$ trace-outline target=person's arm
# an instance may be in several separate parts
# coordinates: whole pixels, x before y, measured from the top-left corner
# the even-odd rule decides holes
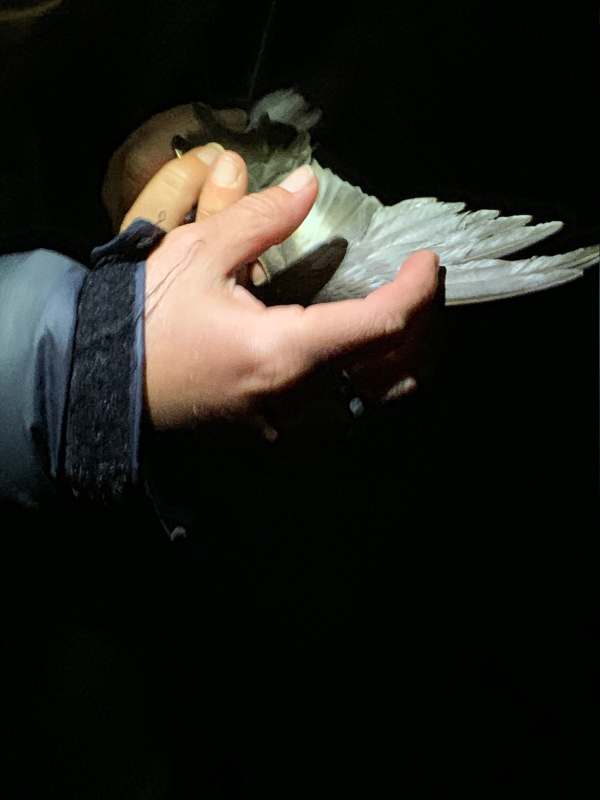
[[[208,171],[222,147],[198,148],[183,165],[175,164],[176,172],[165,170],[150,192],[142,193],[121,233],[112,241],[92,252],[91,270],[63,255],[46,249],[0,256],[0,499],[33,509],[66,496],[111,501],[139,484],[139,447],[143,399],[145,259],[168,230],[179,224],[192,206],[198,204],[199,214],[212,213],[241,197],[246,185],[224,189],[214,183]],[[146,216],[161,222],[161,228],[139,218]]]
[[[189,426],[216,419],[250,423],[269,430],[269,421],[263,418],[274,397],[299,384],[322,365],[349,370],[366,354],[392,384],[400,366],[391,358],[418,312],[431,302],[437,287],[438,259],[432,252],[415,253],[402,265],[395,280],[363,299],[309,306],[265,306],[238,281],[243,267],[291,234],[309,213],[319,188],[313,173],[306,165],[293,172],[280,185],[243,198],[247,183],[246,165],[236,153],[222,152],[211,168],[192,150],[179,161],[168,162],[149,183],[124,221],[124,235],[95,253],[96,267],[75,289],[70,306],[61,299],[58,315],[74,336],[72,350],[63,352],[61,379],[55,388],[33,330],[47,327],[50,292],[41,292],[23,315],[26,346],[13,345],[14,352],[2,367],[6,374],[7,408],[0,433],[11,445],[1,463],[7,474],[2,488],[24,502],[37,502],[56,480],[76,496],[110,501],[125,494],[136,484],[142,390],[148,417],[154,428],[170,429]],[[37,409],[54,390],[63,410],[53,428],[43,416],[39,432],[18,407]],[[5,294],[0,316],[16,301],[21,278]],[[16,384],[18,374],[29,375],[28,396]],[[193,206],[199,207],[195,223],[181,225]],[[53,466],[44,441],[57,441]],[[130,227],[137,216],[149,221]],[[4,335],[11,335],[9,312]],[[64,473],[61,469],[62,438],[64,442]],[[74,307],[75,297],[78,305],[76,325]],[[149,223],[159,221],[163,230]]]
[[[61,453],[79,295],[87,273],[83,266],[60,254],[45,250],[2,256],[0,260],[0,497],[33,508],[56,496],[57,479],[61,468]]]

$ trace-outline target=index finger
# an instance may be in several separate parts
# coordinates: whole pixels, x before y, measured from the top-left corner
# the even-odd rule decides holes
[[[318,363],[364,349],[371,345],[391,340],[400,334],[411,316],[420,308],[433,299],[437,287],[439,258],[436,253],[429,251],[419,251],[410,256],[402,266],[395,279],[376,290],[365,298],[313,305],[306,308],[300,318],[300,324],[296,331],[292,345],[296,353],[301,353],[302,369],[310,368]]]
[[[180,158],[175,158],[165,164],[149,181],[123,219],[120,230],[125,230],[137,217],[147,219],[168,232],[183,223],[186,215],[196,204],[200,192],[213,164],[223,149],[218,143],[210,143],[207,145],[192,149]]]

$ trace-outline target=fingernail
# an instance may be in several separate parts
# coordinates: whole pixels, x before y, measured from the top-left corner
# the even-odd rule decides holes
[[[262,267],[259,262],[254,262],[251,268],[250,275],[252,282],[254,286],[261,286],[267,282],[267,275]]]
[[[396,400],[413,392],[417,389],[417,382],[414,377],[409,376],[399,381],[380,399],[383,404]]]
[[[221,156],[217,162],[212,176],[215,183],[220,186],[225,187],[229,187],[235,184],[240,172],[240,168],[238,162],[226,154]]]
[[[292,172],[279,184],[281,188],[293,193],[299,191],[309,184],[314,177],[314,173],[310,165],[305,164]]]
[[[198,158],[204,163],[209,166],[213,164],[220,153],[224,151],[224,149],[219,143],[212,142],[202,147],[197,154]]]

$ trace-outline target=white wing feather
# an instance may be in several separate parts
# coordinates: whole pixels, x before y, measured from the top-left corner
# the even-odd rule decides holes
[[[270,271],[280,271],[320,244],[338,235],[348,240],[348,250],[336,273],[315,299],[319,302],[364,296],[392,279],[405,259],[414,251],[425,248],[435,250],[446,268],[446,304],[471,303],[525,294],[565,283],[581,276],[584,269],[600,261],[600,247],[590,247],[557,256],[534,257],[522,260],[503,260],[504,256],[515,253],[550,236],[563,226],[559,221],[530,225],[531,217],[527,215],[501,217],[498,210],[465,211],[465,203],[439,201],[432,197],[406,199],[388,207],[312,159],[311,163],[319,183],[319,195],[309,215],[296,232],[283,243],[268,250],[264,257]],[[285,160],[285,170],[276,170],[278,180],[292,167],[310,160],[309,129],[319,120],[320,112],[312,109],[300,95],[291,90],[280,90],[262,99],[251,110],[249,128],[255,126],[263,115],[295,126],[300,134]],[[276,183],[271,166],[268,185]]]

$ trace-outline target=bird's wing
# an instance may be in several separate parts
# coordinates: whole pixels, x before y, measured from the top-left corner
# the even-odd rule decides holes
[[[481,259],[465,263],[462,267],[448,267],[446,286],[447,304],[454,305],[514,297],[561,285],[582,276],[585,269],[600,262],[600,250],[598,246],[591,246],[555,256],[542,256],[510,261],[498,259]]]
[[[317,199],[307,217],[295,232],[282,243],[267,250],[264,257],[270,272],[278,272],[286,268],[312,250],[336,237],[340,237],[349,241],[360,241],[366,234],[374,215],[382,206],[379,200],[373,196],[365,194],[361,189],[342,180],[329,170],[322,167],[313,159],[312,166],[319,183],[319,191]]]
[[[323,178],[324,171],[313,161],[320,187],[319,195],[308,217],[294,234],[281,244],[271,247],[261,256],[271,276],[290,269],[295,279],[299,279],[299,267],[314,274],[307,277],[305,282],[310,287],[322,273],[323,252],[328,252],[328,263],[335,254],[341,263],[346,247],[342,249],[335,244],[347,232],[360,230],[364,233],[375,209],[382,205],[374,198],[369,198],[357,187],[344,183],[349,193],[349,201],[346,207],[336,205],[337,183]],[[285,147],[273,148],[262,154],[262,158],[247,158],[250,190],[255,191],[277,184],[296,167],[312,161],[312,148],[309,131],[320,119],[321,111],[310,106],[303,96],[291,89],[282,89],[270,93],[254,104],[249,112],[246,133],[264,131],[273,123],[287,126],[296,131],[296,137]],[[345,218],[353,215],[357,217],[352,225],[344,225]],[[306,300],[303,286],[297,297]],[[289,290],[293,288],[290,281],[284,281]]]
[[[313,161],[323,197],[322,205],[302,225],[296,243],[302,247],[338,233],[349,241],[347,253],[336,273],[314,300],[321,302],[352,297],[362,297],[393,278],[402,262],[414,251],[425,248],[435,250],[446,269],[446,304],[472,303],[524,294],[565,283],[582,275],[584,269],[600,260],[599,247],[588,247],[558,256],[543,256],[511,261],[504,258],[546,238],[563,227],[561,221],[531,225],[530,215],[502,217],[497,210],[466,211],[464,203],[439,201],[435,198],[415,198],[402,201],[392,206],[383,206],[376,198],[366,195]]]
[[[310,254],[335,237],[343,237],[348,243],[346,254],[333,277],[315,297],[316,302],[363,296],[392,279],[407,256],[421,248],[435,249],[446,269],[446,300],[448,304],[471,303],[525,294],[565,283],[582,275],[584,269],[600,260],[599,247],[590,247],[559,255],[510,260],[504,258],[546,238],[563,227],[558,221],[532,225],[530,215],[502,217],[497,210],[466,211],[464,202],[439,202],[434,197],[406,199],[392,206],[385,206],[377,199],[339,177],[313,159],[312,164],[319,183],[319,195],[309,215],[296,232],[283,243],[268,250],[264,257],[270,272],[277,273],[301,260],[306,269],[310,269]],[[256,183],[262,186],[278,182],[287,171],[310,159],[309,129],[319,121],[321,111],[312,108],[303,97],[291,89],[273,92],[256,103],[250,111],[248,130],[258,128],[265,119],[294,127],[299,135],[292,147],[269,158]]]

